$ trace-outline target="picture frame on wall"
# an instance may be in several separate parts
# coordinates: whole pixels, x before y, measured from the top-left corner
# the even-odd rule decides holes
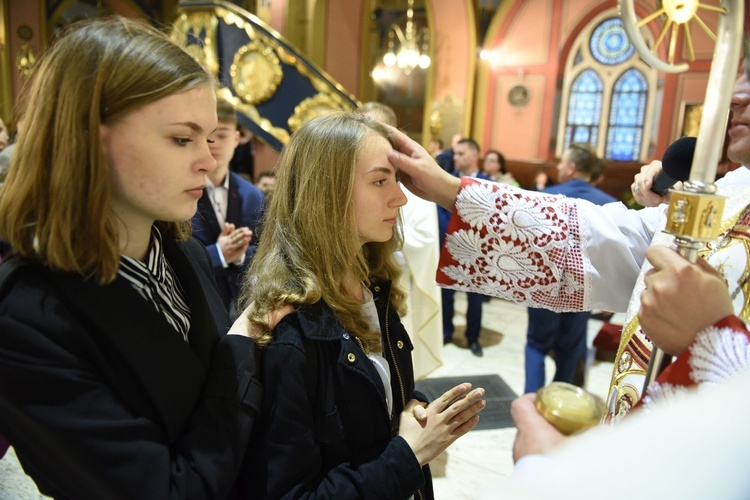
[[[680,114],[678,122],[679,126],[679,137],[689,136],[696,137],[698,136],[703,109],[703,102],[689,102],[683,101],[681,104]]]
[[[687,136],[698,137],[703,110],[703,102],[690,102],[682,101],[680,109],[680,113],[678,121],[678,127],[679,134],[677,138]],[[725,136],[721,152],[721,156],[717,168],[717,178],[721,177],[728,171],[736,169],[739,165],[732,162],[728,157],[727,150],[729,143],[727,136]],[[730,117],[728,115],[727,122],[727,128],[729,125],[729,121]]]

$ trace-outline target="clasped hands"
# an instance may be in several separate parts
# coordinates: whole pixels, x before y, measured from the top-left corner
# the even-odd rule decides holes
[[[434,459],[460,437],[464,435],[474,428],[479,421],[478,413],[486,406],[486,402],[481,399],[485,392],[483,388],[471,389],[471,384],[463,383],[451,389],[434,401],[428,404],[412,399],[406,406],[400,415],[399,428],[399,434],[412,449],[420,465],[425,465]]]
[[[247,227],[236,228],[234,224],[225,222],[224,227],[217,240],[217,243],[224,257],[225,262],[230,263],[236,263],[241,262],[244,255],[252,239],[252,231]]]

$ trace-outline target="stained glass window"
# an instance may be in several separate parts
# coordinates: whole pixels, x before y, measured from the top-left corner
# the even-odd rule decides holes
[[[647,80],[640,70],[632,68],[624,72],[615,82],[613,94],[610,108],[605,157],[609,159],[625,161],[635,160],[639,159],[642,142],[643,126],[645,119],[648,90]]]
[[[653,115],[657,93],[657,72],[643,63],[638,56],[625,31],[616,9],[611,9],[590,22],[576,37],[567,56],[566,67],[563,83],[563,107],[560,111],[557,132],[556,154],[560,157],[573,141],[591,144],[603,159],[619,161],[638,161],[647,151],[653,132],[646,122]]]
[[[602,78],[592,69],[586,69],[575,78],[571,86],[569,97],[564,147],[567,148],[571,142],[588,143],[596,147],[598,138],[602,102],[603,88]]]
[[[618,16],[604,20],[594,30],[590,39],[590,49],[591,53],[596,60],[602,64],[609,65],[615,65],[623,63],[632,57],[634,49],[628,38],[623,26],[622,22]]]

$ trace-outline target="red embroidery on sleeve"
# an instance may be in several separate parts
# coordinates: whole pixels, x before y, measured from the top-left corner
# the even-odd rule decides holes
[[[486,294],[524,303],[533,307],[541,307],[562,311],[579,311],[584,309],[585,279],[585,259],[581,245],[581,233],[577,206],[574,200],[515,189],[507,185],[462,178],[461,188],[458,194],[442,250],[437,276],[438,283],[452,288]]]

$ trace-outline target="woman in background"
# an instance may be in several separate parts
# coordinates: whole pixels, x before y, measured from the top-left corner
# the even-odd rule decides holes
[[[482,168],[485,174],[493,181],[512,185],[518,187],[520,186],[511,173],[506,170],[506,161],[503,155],[498,150],[489,150],[485,155],[482,165]]]

